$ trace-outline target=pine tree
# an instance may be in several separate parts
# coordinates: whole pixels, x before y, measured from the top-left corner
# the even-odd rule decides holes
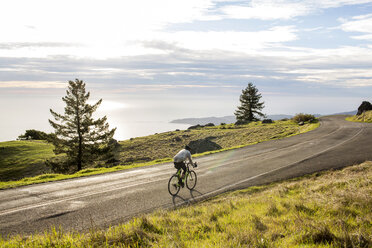
[[[251,83],[248,83],[248,85],[243,91],[242,89],[242,93],[240,97],[241,106],[238,106],[238,108],[235,112],[235,115],[237,120],[237,124],[243,124],[248,122],[255,121],[259,120],[257,116],[264,117],[266,116],[261,112],[260,112],[264,107],[264,102],[260,102],[260,100],[262,96],[258,93],[258,89]]]
[[[107,147],[115,132],[116,128],[109,130],[109,126],[107,122],[107,117],[105,116],[96,120],[91,117],[103,100],[101,99],[96,103],[92,105],[87,103],[91,93],[86,93],[85,87],[85,83],[81,80],[76,79],[75,81],[69,81],[68,91],[66,91],[67,95],[61,99],[66,103],[64,116],[57,113],[51,109],[49,110],[57,122],[50,120],[48,121],[55,130],[55,136],[52,142],[55,147],[54,152],[57,154],[65,153],[67,155],[69,162],[69,166],[76,165],[79,172],[82,168],[82,165],[96,157],[103,148]]]

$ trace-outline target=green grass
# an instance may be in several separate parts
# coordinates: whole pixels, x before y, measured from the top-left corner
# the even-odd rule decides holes
[[[33,176],[38,175],[43,173],[46,169],[44,162],[47,158],[54,156],[53,150],[53,146],[43,141],[11,141],[7,142],[0,142],[0,181],[7,180],[12,180],[21,178],[27,176]]]
[[[117,166],[113,166],[102,161],[97,161],[91,168],[87,168],[77,173],[68,175],[58,174],[50,174],[44,164],[44,160],[53,156],[52,146],[46,143],[35,141],[33,142],[27,141],[0,142],[0,148],[10,144],[12,145],[7,148],[0,150],[0,154],[4,151],[4,157],[3,161],[0,160],[0,169],[8,170],[7,174],[4,173],[4,178],[0,183],[0,189],[10,188],[38,183],[46,182],[99,174],[143,166],[158,164],[172,161],[172,157],[186,144],[193,140],[201,139],[213,136],[212,141],[220,145],[222,149],[215,151],[211,151],[193,155],[195,157],[238,148],[270,140],[283,138],[310,131],[318,127],[320,123],[313,123],[300,126],[291,121],[277,121],[272,124],[263,124],[260,122],[256,122],[245,125],[237,126],[231,124],[213,127],[206,127],[195,130],[187,130],[168,132],[147,136],[119,142],[120,147],[116,149],[115,158],[122,162]],[[10,174],[17,176],[16,180],[11,180]],[[17,170],[21,166],[24,170]],[[27,161],[22,163],[19,161]]]
[[[366,111],[366,112],[358,116],[359,115],[356,115],[349,117],[346,118],[347,121],[360,122],[372,123],[372,111]]]
[[[43,234],[38,234],[27,236],[18,235],[13,237],[0,239],[0,247],[284,247],[372,247],[372,162],[365,163],[348,167],[341,170],[317,173],[304,177],[262,186],[252,187],[242,190],[224,194],[203,202],[169,211],[161,210],[135,218],[128,222],[102,230],[92,227],[89,232],[81,233],[75,231],[67,232],[57,228]]]

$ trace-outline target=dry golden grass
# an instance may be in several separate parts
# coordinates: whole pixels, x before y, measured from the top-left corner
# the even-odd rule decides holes
[[[359,115],[350,116],[352,117],[347,117],[346,120],[350,121],[359,122],[363,122],[372,123],[372,111],[367,111],[362,114],[358,116]]]
[[[208,138],[222,147],[222,149],[226,149],[253,144],[269,140],[282,138],[308,131],[317,127],[319,123],[311,124],[306,124],[303,126],[299,126],[295,123],[291,121],[277,121],[272,124],[263,124],[260,122],[256,122],[245,125],[237,126],[232,124],[213,127],[206,127],[195,130],[185,130],[162,133],[133,139],[120,142],[121,149],[117,157],[124,164],[130,164],[134,162],[145,162],[158,159],[171,158],[182,148],[191,141]]]

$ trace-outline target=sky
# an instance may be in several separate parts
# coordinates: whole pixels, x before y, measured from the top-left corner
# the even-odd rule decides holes
[[[134,1],[120,0],[67,0],[61,1],[39,0],[1,0],[0,8],[0,141],[14,139],[28,128],[52,132],[47,120],[52,118],[49,109],[62,113],[64,105],[61,99],[65,94],[68,81],[78,78],[85,82],[93,102],[102,98],[103,102],[96,115],[107,115],[110,125],[117,128],[116,138],[120,140],[174,128],[168,121],[179,118],[233,115],[238,105],[241,92],[250,81],[257,87],[265,104],[264,114],[292,114],[301,113],[327,114],[354,110],[365,100],[372,102],[372,0],[277,0],[236,1],[232,0],[138,0]]]

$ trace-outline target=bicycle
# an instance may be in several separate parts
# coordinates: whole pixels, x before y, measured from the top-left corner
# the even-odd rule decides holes
[[[177,195],[180,190],[181,186],[179,182],[181,181],[181,174],[182,168],[178,169],[176,173],[171,176],[168,183],[168,189],[169,193],[173,196]],[[186,172],[184,177],[182,181],[185,185],[185,180],[186,182],[186,187],[190,190],[194,189],[196,185],[197,181],[197,176],[195,171],[191,170],[190,170],[189,166],[192,165],[188,162],[186,165]],[[194,168],[198,166],[197,165],[196,162],[194,167]]]

